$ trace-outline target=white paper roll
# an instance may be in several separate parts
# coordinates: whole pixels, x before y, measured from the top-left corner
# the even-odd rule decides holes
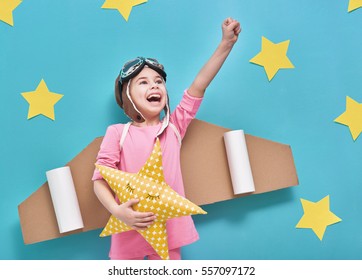
[[[65,167],[57,168],[46,172],[46,175],[54,208],[57,220],[60,233],[62,233],[78,229],[84,227],[82,219],[79,205],[73,181],[69,165]]]
[[[253,192],[255,191],[254,181],[253,178],[246,144],[244,132],[243,130],[235,130],[224,133],[224,139],[229,167],[234,193],[235,195],[238,194]]]

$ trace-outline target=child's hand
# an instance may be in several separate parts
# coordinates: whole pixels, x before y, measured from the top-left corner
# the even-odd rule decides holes
[[[238,40],[238,36],[241,31],[241,27],[239,22],[236,20],[229,17],[230,18],[225,19],[222,25],[222,40],[233,44]]]
[[[145,229],[152,224],[156,217],[153,213],[149,212],[138,212],[134,210],[133,210],[132,206],[138,203],[140,201],[137,199],[131,199],[129,201],[117,206],[117,208],[112,211],[112,214],[118,219],[122,221],[129,226],[136,230],[141,230]]]

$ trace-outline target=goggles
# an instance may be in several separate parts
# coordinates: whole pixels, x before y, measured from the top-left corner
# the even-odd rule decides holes
[[[165,81],[166,81],[166,73],[165,73],[163,65],[159,63],[156,59],[140,57],[136,58],[125,63],[125,64],[120,72],[120,85],[138,75],[141,71],[146,65],[152,69],[160,74]]]

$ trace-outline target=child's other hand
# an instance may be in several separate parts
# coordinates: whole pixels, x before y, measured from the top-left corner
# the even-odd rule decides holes
[[[241,27],[239,22],[236,20],[230,17],[223,21],[222,28],[222,40],[233,44],[238,40],[238,36],[241,31]]]
[[[129,226],[136,230],[142,230],[147,229],[147,227],[151,225],[156,218],[156,217],[153,213],[149,212],[140,212],[136,211],[131,207],[134,205],[138,203],[140,201],[137,199],[131,199],[129,201],[117,206],[112,213],[116,218],[122,221]]]

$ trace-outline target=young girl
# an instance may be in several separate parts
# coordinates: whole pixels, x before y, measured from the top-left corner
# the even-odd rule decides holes
[[[97,158],[97,164],[108,166],[132,173],[137,173],[145,163],[153,148],[156,137],[160,139],[163,158],[163,169],[166,182],[180,195],[185,196],[180,164],[180,156],[181,140],[185,135],[188,125],[195,116],[200,105],[206,89],[220,69],[233,47],[241,30],[239,22],[231,18],[227,18],[222,25],[222,40],[214,53],[197,75],[190,87],[185,91],[181,101],[172,114],[170,114],[167,90],[165,85],[166,75],[164,68],[157,60],[140,57],[126,63],[123,67],[116,81],[115,92],[117,102],[133,122],[126,124],[118,124],[109,126],[103,139]],[[131,207],[139,202],[136,198],[120,205],[111,190],[98,171],[96,169],[93,177],[95,194],[107,210],[117,218],[133,228],[134,230],[112,235],[109,257],[113,259],[133,260],[138,259],[160,259],[154,250],[136,230],[146,229],[156,218],[152,212],[137,212]],[[181,260],[180,248],[196,241],[199,237],[191,216],[186,216],[168,220],[167,225],[169,253],[170,259]],[[160,115],[164,109],[165,115],[161,122]]]

